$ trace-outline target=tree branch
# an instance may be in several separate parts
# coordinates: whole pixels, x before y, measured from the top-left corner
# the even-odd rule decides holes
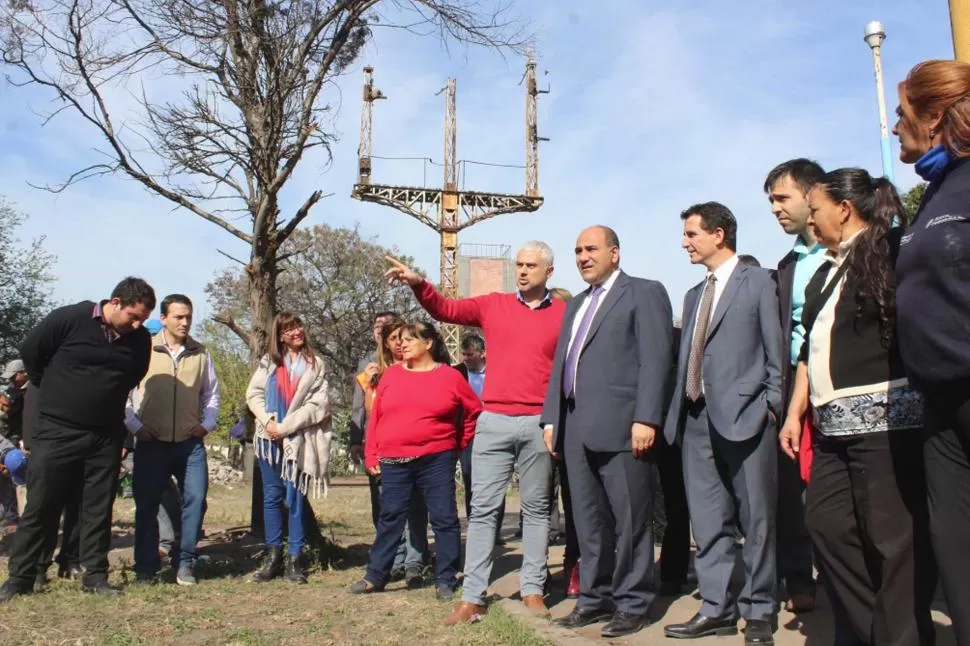
[[[248,263],[238,259],[223,251],[216,248],[217,253],[222,255],[233,261],[238,263],[244,267],[248,267]]]
[[[224,325],[235,334],[248,346],[251,344],[251,338],[250,333],[243,329],[234,319],[230,314],[217,314],[211,317],[213,321],[217,322]]]
[[[313,192],[286,225],[280,231],[277,238],[280,245],[288,239],[299,225],[309,214],[310,210],[320,199],[333,196],[335,194],[331,193],[325,195],[319,190]]]

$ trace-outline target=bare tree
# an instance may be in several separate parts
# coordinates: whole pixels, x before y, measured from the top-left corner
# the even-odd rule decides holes
[[[77,114],[98,133],[105,144],[95,162],[73,173],[62,185],[45,187],[57,191],[88,177],[122,173],[162,197],[229,232],[250,246],[250,258],[243,264],[250,286],[249,330],[227,315],[219,319],[246,341],[254,362],[266,347],[268,326],[277,306],[276,282],[287,253],[280,249],[323,196],[319,189],[293,201],[302,204],[290,214],[280,212],[281,193],[308,151],[316,148],[330,158],[333,110],[323,99],[329,84],[352,64],[378,27],[399,28],[453,42],[519,51],[524,43],[518,22],[505,20],[506,6],[486,7],[474,0],[5,0],[0,18],[0,45],[5,63],[16,69],[14,84],[41,86],[50,90],[58,104],[44,122],[66,109]],[[178,78],[186,85],[180,97],[153,97],[140,81],[150,76]],[[126,92],[135,100],[134,116],[124,110]]]

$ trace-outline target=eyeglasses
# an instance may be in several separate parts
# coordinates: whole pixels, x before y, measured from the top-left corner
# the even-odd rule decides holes
[[[287,329],[281,333],[284,336],[293,336],[299,333],[303,332],[304,328],[301,326],[295,327]]]

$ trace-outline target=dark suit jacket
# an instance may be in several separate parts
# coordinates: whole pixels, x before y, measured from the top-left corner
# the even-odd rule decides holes
[[[783,345],[782,384],[783,411],[787,411],[794,375],[790,361],[791,351],[791,342],[793,329],[792,310],[794,272],[798,255],[793,251],[789,251],[778,264],[776,276],[778,293],[780,322],[782,330],[782,341]]]
[[[707,332],[703,362],[703,384],[708,416],[716,431],[728,440],[743,441],[756,436],[768,426],[770,411],[777,422],[782,419],[781,372],[781,328],[778,318],[777,287],[771,270],[738,265],[732,273],[714,309]],[[705,283],[703,281],[688,291],[685,300],[682,321],[683,333],[679,355],[676,386],[665,426],[666,438],[671,444],[680,437],[687,409],[685,392],[688,357],[694,333],[696,313]]]
[[[574,438],[578,437],[589,450],[608,452],[631,451],[631,425],[636,421],[660,428],[663,422],[667,376],[672,357],[672,315],[670,302],[664,286],[656,281],[630,277],[621,271],[596,312],[585,340],[578,363],[575,408],[568,433]],[[569,302],[563,321],[540,423],[554,426],[555,442],[559,441],[565,402],[562,390],[563,372],[574,320],[581,305],[592,291],[588,289]]]

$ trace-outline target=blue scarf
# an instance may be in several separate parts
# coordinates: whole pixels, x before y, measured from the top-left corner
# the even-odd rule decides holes
[[[927,182],[934,183],[939,182],[945,175],[946,171],[953,159],[947,151],[945,147],[941,144],[932,148],[923,155],[915,164],[915,170],[918,175]]]
[[[283,422],[289,407],[290,402],[287,401],[277,378],[277,371],[275,370],[269,374],[265,390],[265,408],[267,413],[274,414],[278,424]]]

